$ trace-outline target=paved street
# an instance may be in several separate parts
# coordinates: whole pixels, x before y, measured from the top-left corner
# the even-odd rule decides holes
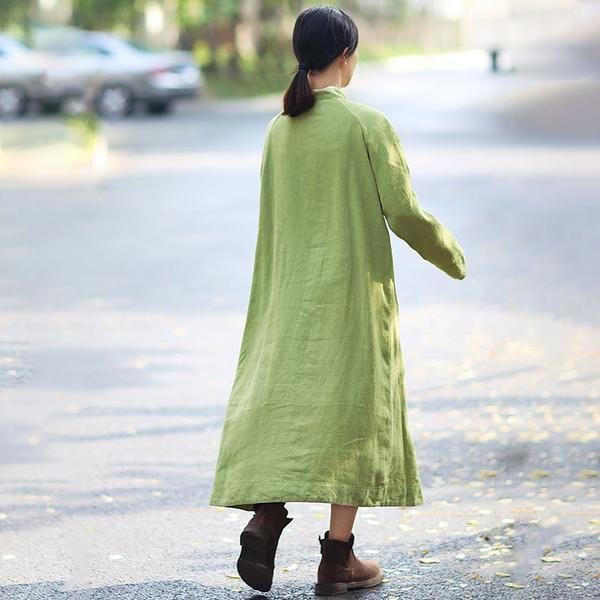
[[[236,362],[248,298],[258,217],[259,167],[265,124],[280,108],[280,95],[254,99],[182,105],[174,115],[158,118],[142,116],[101,126],[101,142],[92,159],[77,147],[75,135],[57,117],[30,118],[0,127],[0,599],[311,599],[320,555],[318,538],[328,527],[328,504],[288,502],[293,521],[281,537],[273,589],[262,596],[244,584],[235,573],[240,533],[251,513],[207,506],[223,417]],[[456,68],[405,69],[400,62],[359,66],[346,95],[384,110],[395,124],[403,142],[420,202],[456,234],[467,254],[468,278],[457,282],[424,261],[401,240],[392,238],[408,404],[424,489],[424,506],[360,508],[354,529],[357,557],[379,559],[387,577],[382,585],[347,597],[381,599],[586,599],[600,596],[599,409],[600,311],[598,269],[600,126],[591,118],[600,96],[600,84],[586,71],[489,74],[472,55]]]

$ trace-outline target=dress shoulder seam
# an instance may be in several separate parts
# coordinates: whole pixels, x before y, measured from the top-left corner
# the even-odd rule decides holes
[[[283,110],[280,110],[279,112],[272,117],[269,123],[268,130],[269,130],[283,113]]]
[[[337,98],[337,100],[353,118],[356,122],[357,121],[360,128],[364,143],[367,145],[365,132],[362,121],[356,113],[348,106],[347,101]]]

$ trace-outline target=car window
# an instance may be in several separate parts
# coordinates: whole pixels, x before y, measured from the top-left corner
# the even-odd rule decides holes
[[[0,51],[1,55],[5,56],[11,54],[20,54],[25,52],[29,50],[25,43],[21,42],[20,40],[8,38],[2,38],[0,45]]]
[[[102,46],[94,44],[95,43],[86,42],[84,46],[84,50],[88,53],[93,54],[104,56],[111,56],[114,54],[110,50]]]
[[[128,40],[123,42],[128,45],[132,49],[146,53],[153,53],[160,52],[160,48],[152,47],[148,45],[138,41],[134,40]]]

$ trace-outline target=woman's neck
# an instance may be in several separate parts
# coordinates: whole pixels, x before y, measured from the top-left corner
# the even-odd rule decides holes
[[[309,83],[312,89],[318,89],[333,85],[334,86],[341,87],[342,82],[341,79],[341,73],[338,72],[334,73],[326,73],[315,75],[309,72]]]

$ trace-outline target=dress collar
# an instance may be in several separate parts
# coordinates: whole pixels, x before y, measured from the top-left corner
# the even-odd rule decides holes
[[[325,94],[331,94],[346,98],[346,96],[342,90],[341,86],[333,85],[329,85],[322,88],[317,88],[312,90],[316,95]]]

